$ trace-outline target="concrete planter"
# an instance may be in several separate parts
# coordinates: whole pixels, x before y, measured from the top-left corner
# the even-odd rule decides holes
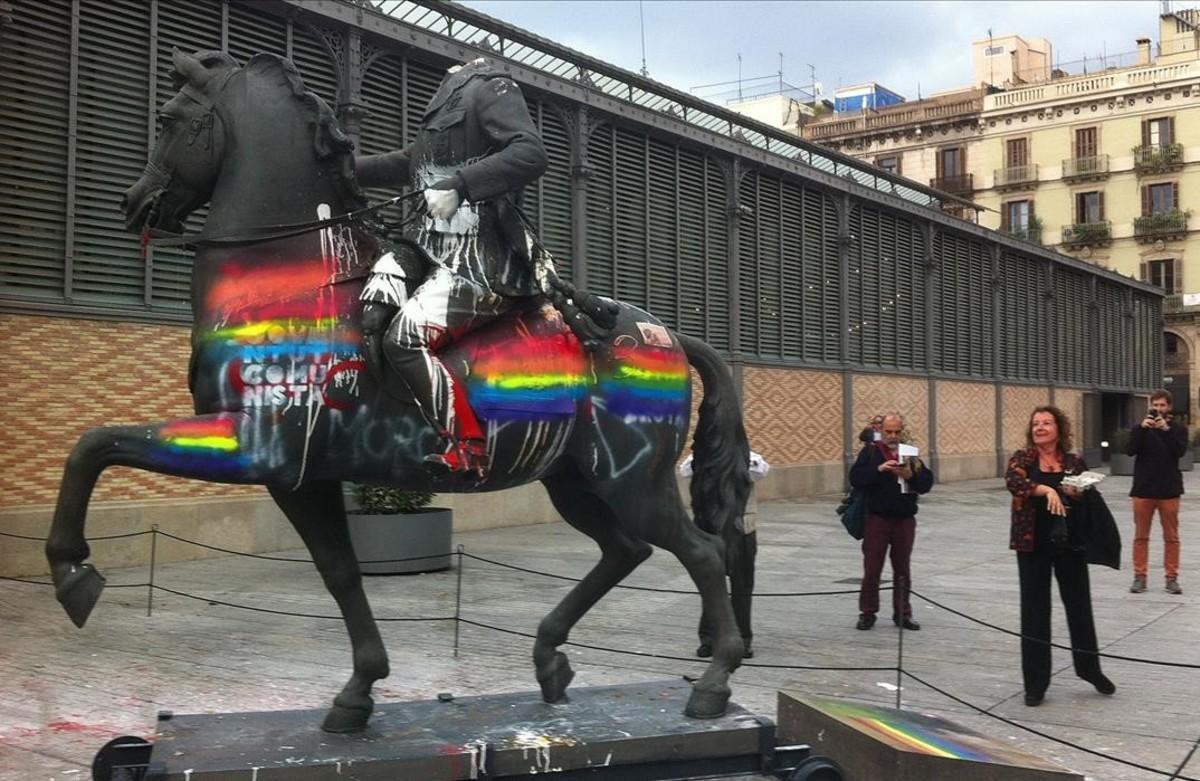
[[[1192,471],[1194,464],[1194,451],[1190,448],[1185,451],[1184,455],[1179,458],[1178,465],[1180,471]]]
[[[451,563],[452,510],[440,508],[429,508],[417,513],[384,515],[378,514],[368,515],[348,513],[351,540],[364,574],[404,574],[437,571],[449,568]]]
[[[1110,456],[1110,474],[1116,476],[1122,475],[1129,476],[1133,474],[1133,470],[1135,458],[1127,455],[1122,452],[1113,452]]]

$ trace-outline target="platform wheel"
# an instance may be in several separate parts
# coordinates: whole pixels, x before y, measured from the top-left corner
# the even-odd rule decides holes
[[[843,769],[833,760],[817,756],[813,756],[806,759],[795,768],[790,776],[788,781],[846,781]]]
[[[92,781],[140,781],[143,777],[151,756],[152,744],[141,737],[133,736],[120,736],[109,741],[96,753],[92,766]]]

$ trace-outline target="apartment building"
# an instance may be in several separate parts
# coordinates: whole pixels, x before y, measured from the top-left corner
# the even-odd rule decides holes
[[[1200,203],[1200,11],[1188,10],[1161,15],[1157,48],[1144,37],[1126,63],[1096,62],[1075,75],[1053,68],[1050,42],[1009,36],[974,42],[976,88],[877,110],[816,120],[802,128],[805,137],[970,200],[984,207],[976,219],[982,225],[1157,285],[1166,293],[1164,340],[1166,385],[1175,389],[1177,410],[1200,412],[1200,223],[1200,216],[1191,213]]]

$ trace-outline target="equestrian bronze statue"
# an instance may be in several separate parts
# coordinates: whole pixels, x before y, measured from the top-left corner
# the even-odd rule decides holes
[[[690,694],[686,715],[702,718],[723,714],[730,696],[728,679],[744,652],[726,590],[720,536],[699,531],[739,523],[750,488],[747,441],[738,399],[725,363],[708,344],[666,328],[651,315],[627,304],[612,305],[616,321],[602,342],[587,350],[546,295],[526,295],[500,316],[441,347],[437,354],[480,427],[488,463],[484,474],[431,469],[426,456],[446,450],[435,424],[383,374],[368,367],[380,357],[364,339],[361,293],[375,263],[388,247],[371,228],[355,172],[353,145],[326,104],[306,88],[291,61],[261,53],[240,67],[227,53],[174,54],[174,75],[179,91],[161,109],[162,130],[142,177],[125,194],[126,223],[131,231],[181,232],[184,218],[206,203],[210,206],[201,233],[186,239],[195,248],[191,297],[194,319],[189,380],[195,415],[179,419],[95,428],[84,433],[68,457],[46,548],[57,596],[75,625],[83,627],[106,582],[89,560],[84,524],[93,488],[104,468],[122,466],[218,483],[263,485],[301,536],[344,618],[352,646],[353,673],[323,721],[326,731],[362,730],[373,708],[372,685],[389,674],[388,660],[349,539],[341,481],[372,482],[436,492],[488,492],[540,480],[563,519],[598,543],[601,560],[539,624],[532,657],[545,701],[563,700],[574,672],[560,646],[585,612],[659,547],[676,555],[694,581],[714,628],[713,657]],[[704,393],[694,438],[693,521],[681,501],[674,472],[688,432],[691,407],[690,367],[700,375]],[[421,269],[410,269],[409,286],[421,282]]]

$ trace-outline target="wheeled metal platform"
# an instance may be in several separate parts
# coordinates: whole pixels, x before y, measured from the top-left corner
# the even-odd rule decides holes
[[[775,723],[731,704],[725,716],[709,720],[688,719],[681,714],[692,687],[684,680],[573,689],[570,703],[545,704],[536,692],[440,699],[379,705],[364,732],[341,736],[320,731],[324,711],[307,710],[199,715],[160,715],[157,734],[142,768],[123,769],[109,761],[106,781],[279,781],[405,779],[428,781],[519,778],[552,773],[559,779],[683,779],[766,772],[782,777],[839,781],[842,777],[831,761],[822,773],[803,775],[818,763],[807,746],[775,747]]]

